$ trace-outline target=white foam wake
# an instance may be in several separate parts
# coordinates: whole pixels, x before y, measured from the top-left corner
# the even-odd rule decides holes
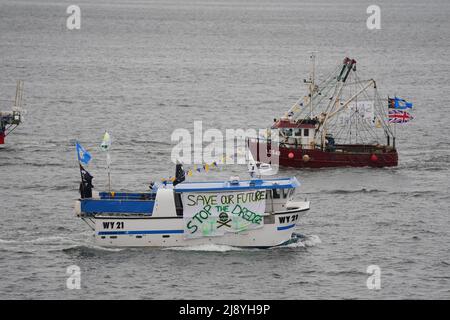
[[[18,241],[14,240],[6,240],[0,239],[0,243],[8,244],[12,244],[19,243]]]
[[[187,246],[171,247],[163,248],[163,250],[167,250],[188,251],[193,251],[212,252],[219,252],[236,251],[240,251],[244,249],[226,245],[206,244],[203,244],[205,245]]]
[[[322,243],[321,239],[316,235],[306,235],[302,242],[304,243],[306,247],[311,247],[316,245]]]

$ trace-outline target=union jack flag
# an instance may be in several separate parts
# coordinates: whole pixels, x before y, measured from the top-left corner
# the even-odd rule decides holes
[[[409,113],[405,111],[395,110],[389,110],[389,123],[405,123],[413,119],[413,118]]]

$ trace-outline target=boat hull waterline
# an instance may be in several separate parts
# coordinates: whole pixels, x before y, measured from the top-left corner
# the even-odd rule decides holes
[[[395,149],[383,148],[378,148],[375,146],[361,146],[361,149],[366,149],[366,152],[351,152],[350,150],[345,152],[333,151],[325,151],[318,149],[310,149],[294,148],[279,146],[277,153],[279,165],[287,167],[304,168],[349,167],[394,167],[398,165],[398,154]],[[267,156],[271,157],[270,145],[263,141],[259,140],[250,140],[250,149],[259,162],[259,150],[267,150]],[[347,149],[356,149],[357,146],[353,145]]]
[[[194,239],[186,239],[184,232],[183,218],[152,218],[101,216],[96,217],[92,219],[85,218],[86,222],[93,225],[95,229],[94,239],[97,245],[108,247],[164,247],[195,246],[209,244],[220,245],[224,245],[236,247],[249,247],[266,248],[282,245],[290,241],[296,225],[301,217],[307,209],[302,209],[274,215],[273,223],[264,224],[262,228],[243,232],[233,233],[226,233],[225,235],[216,237],[205,237]]]

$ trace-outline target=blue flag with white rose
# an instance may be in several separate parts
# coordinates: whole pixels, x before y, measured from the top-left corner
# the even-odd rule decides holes
[[[88,165],[91,159],[91,156],[89,152],[85,149],[77,142],[76,143],[76,148],[78,160],[81,164]]]
[[[391,109],[398,109],[402,110],[406,109],[410,109],[413,107],[413,103],[409,102],[408,103],[405,99],[397,98],[399,97],[389,98],[388,96],[388,107]]]

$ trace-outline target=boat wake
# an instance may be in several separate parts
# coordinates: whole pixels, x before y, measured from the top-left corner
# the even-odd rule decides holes
[[[120,252],[124,250],[126,250],[126,248],[115,248],[103,247],[90,244],[86,244],[84,245],[74,245],[74,246],[62,249],[63,252],[69,254],[93,255],[100,252]]]
[[[305,235],[298,233],[294,233],[290,242],[282,246],[276,247],[273,249],[280,248],[304,248],[313,247],[321,243],[319,236],[315,235]]]
[[[74,243],[74,240],[65,237],[59,236],[51,236],[47,237],[42,237],[34,239],[26,240],[18,241],[20,240],[8,240],[0,239],[0,244],[21,245],[21,244],[26,245],[59,245],[70,244]]]
[[[221,252],[236,251],[240,251],[245,250],[242,248],[225,245],[207,244],[203,244],[205,245],[188,246],[170,247],[164,248],[161,250],[165,250],[186,251],[190,251],[209,252]]]
[[[361,188],[362,189],[348,190],[337,189],[335,190],[322,190],[317,194],[324,194],[322,193],[331,194],[339,194],[337,195],[344,194],[355,194],[364,193],[362,194],[371,193],[383,193],[387,191],[375,189],[371,189]]]
[[[317,245],[322,243],[321,239],[316,235],[301,235],[302,237],[300,241],[307,247],[313,247]]]
[[[242,251],[268,250],[267,249],[255,248],[244,248],[225,245],[207,244],[203,244],[205,245],[188,246],[170,247],[160,249],[163,250],[186,251],[209,252],[219,252]],[[273,250],[287,248],[302,248],[313,247],[321,243],[319,236],[315,235],[305,235],[298,233],[294,233],[293,237],[288,243],[268,249]]]
[[[65,237],[60,235],[44,237],[40,237],[33,239],[19,241],[19,240],[0,239],[0,250],[21,253],[32,253],[40,251],[45,251],[50,252],[61,251],[70,254],[83,254],[92,255],[98,252],[119,252],[128,249],[126,248],[103,247],[94,244],[89,241],[83,232],[78,239]],[[227,245],[207,244],[201,245],[157,248],[161,250],[204,252],[217,252],[246,251],[265,250],[267,249],[234,247]],[[317,235],[305,235],[295,232],[292,238],[288,243],[269,249],[273,250],[287,248],[302,248],[313,247],[322,242]]]
[[[38,252],[51,252],[60,251],[68,253],[79,252],[77,253],[101,251],[116,252],[124,250],[124,248],[108,248],[95,245],[89,241],[85,233],[80,233],[78,238],[70,238],[66,236],[60,235],[41,237],[25,240],[20,240],[0,239],[0,250],[8,252],[23,253],[28,253],[32,254]]]

